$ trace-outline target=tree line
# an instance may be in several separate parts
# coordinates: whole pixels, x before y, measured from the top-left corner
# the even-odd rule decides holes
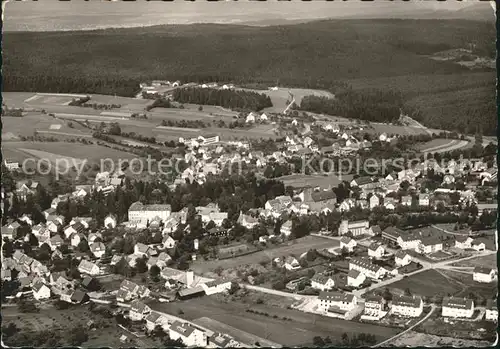
[[[174,90],[173,95],[174,100],[181,103],[188,103],[206,105],[216,105],[232,109],[249,110],[259,111],[267,107],[272,107],[272,103],[270,97],[264,94],[248,91],[225,90],[208,88],[203,88],[191,87],[189,88],[182,88]]]
[[[401,93],[393,91],[371,90],[356,91],[351,89],[346,89],[335,92],[335,98],[331,98],[311,95],[303,97],[299,109],[320,114],[326,114],[340,116],[348,118],[357,119],[373,122],[392,122],[399,119],[403,102]]]

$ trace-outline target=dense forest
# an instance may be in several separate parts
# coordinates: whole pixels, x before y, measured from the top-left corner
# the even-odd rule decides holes
[[[267,107],[273,107],[270,97],[264,94],[249,91],[233,90],[226,90],[207,88],[196,88],[192,87],[173,90],[173,100],[182,103],[187,103],[207,105],[215,105],[238,110],[250,110],[259,111]]]
[[[376,90],[359,92],[348,88],[347,90],[336,92],[334,98],[323,97],[311,95],[303,97],[300,106],[301,110],[322,114],[336,115],[351,118],[359,119],[374,122],[391,122],[398,120],[403,102],[401,94],[397,92],[389,91],[378,91]]]
[[[3,36],[3,90],[9,91],[93,93],[132,96],[139,92],[139,82],[156,79],[177,80],[184,82],[210,82],[214,81],[244,85],[275,85],[329,90],[337,94],[336,90],[352,86],[354,90],[365,89],[362,85],[379,90],[391,89],[402,92],[405,104],[419,111],[418,118],[428,126],[467,130],[479,120],[484,130],[494,134],[493,128],[483,126],[496,124],[496,115],[491,102],[495,87],[494,71],[477,70],[473,71],[452,62],[434,61],[425,56],[442,50],[473,47],[474,53],[495,58],[495,27],[487,22],[459,20],[360,19],[356,20],[326,20],[300,24],[262,27],[210,24],[180,25],[70,32],[10,32]],[[382,107],[380,113],[392,113],[393,101]],[[367,118],[377,118],[382,116],[371,113]]]

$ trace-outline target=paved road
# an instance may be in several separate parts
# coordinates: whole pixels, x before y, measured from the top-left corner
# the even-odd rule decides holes
[[[423,318],[419,321],[407,329],[400,333],[384,341],[373,346],[371,347],[373,348],[382,346],[390,342],[406,333],[419,325],[430,317],[436,308],[437,307],[433,304],[432,303],[430,312]]]

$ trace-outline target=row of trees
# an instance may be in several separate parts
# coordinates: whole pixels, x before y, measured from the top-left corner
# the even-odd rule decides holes
[[[173,100],[183,103],[189,103],[207,105],[216,105],[228,108],[234,109],[253,110],[258,111],[268,107],[272,107],[272,103],[270,97],[264,94],[260,94],[255,92],[247,91],[226,90],[206,88],[200,88],[193,87],[189,88],[183,88],[174,90],[173,95]]]
[[[398,120],[403,102],[402,95],[398,92],[391,91],[373,90],[356,91],[352,89],[343,89],[335,92],[335,98],[331,98],[312,95],[305,96],[300,103],[300,109],[303,110],[320,114],[338,115],[348,118],[359,119],[374,122],[392,122]]]

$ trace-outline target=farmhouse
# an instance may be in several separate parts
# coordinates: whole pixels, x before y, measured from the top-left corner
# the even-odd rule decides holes
[[[301,268],[301,267],[298,261],[295,257],[291,256],[289,256],[285,258],[284,262],[283,267],[288,270],[296,270]]]
[[[497,300],[495,299],[488,299],[486,305],[485,319],[489,321],[493,321],[497,322],[498,320],[498,315]]]
[[[487,267],[475,267],[473,273],[473,280],[477,282],[485,283],[489,283],[493,281],[495,277],[495,270]]]
[[[350,222],[347,220],[342,220],[339,227],[339,235],[344,235],[348,233],[349,232],[351,232],[353,236],[359,236],[367,233],[368,232],[369,224],[368,220],[362,220]]]
[[[374,195],[371,196],[369,200],[369,205],[370,209],[374,209],[376,207],[380,205],[381,200],[380,200],[379,196],[374,194]]]
[[[442,311],[442,317],[465,318],[471,318],[474,312],[474,301],[470,299],[462,298],[448,297],[443,298]]]
[[[115,228],[117,224],[117,220],[115,215],[111,215],[106,216],[104,220],[104,226],[108,228]]]
[[[393,297],[391,310],[393,314],[402,316],[407,317],[418,317],[422,314],[423,310],[423,302],[422,298],[413,296],[396,296]]]
[[[486,247],[485,243],[479,239],[474,239],[471,246],[474,250],[479,251],[484,251]]]
[[[130,222],[135,223],[145,224],[146,225],[157,217],[162,221],[166,221],[169,216],[171,212],[171,205],[160,205],[156,204],[150,205],[145,205],[140,202],[135,202],[129,207],[128,214],[128,218]]]
[[[174,321],[170,327],[169,331],[169,335],[172,340],[180,339],[186,346],[191,347],[205,347],[207,344],[207,336],[205,332],[198,328],[191,325],[187,323],[181,323],[178,321]]]
[[[340,292],[321,292],[317,299],[319,302],[318,309],[324,312],[332,311],[337,312],[339,311],[344,312],[352,310],[356,306],[357,302],[357,298],[353,294]]]
[[[322,291],[326,291],[334,287],[335,285],[333,278],[320,274],[315,274],[311,279],[311,287]]]
[[[421,238],[416,236],[416,235],[405,233],[397,238],[397,242],[399,246],[400,246],[402,250],[409,250],[409,249],[413,250],[417,250],[419,247],[421,243]]]

